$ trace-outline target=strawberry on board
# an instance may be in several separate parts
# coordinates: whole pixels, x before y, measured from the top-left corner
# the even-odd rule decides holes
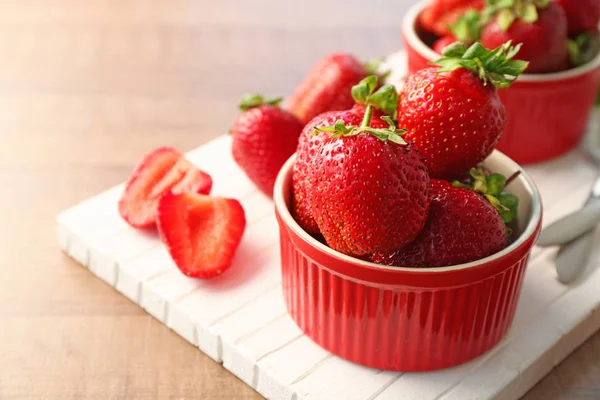
[[[425,159],[431,178],[455,178],[481,162],[490,155],[499,141],[504,128],[506,110],[497,93],[497,88],[508,87],[527,66],[526,62],[511,59],[519,52],[519,46],[513,47],[509,42],[493,50],[486,49],[478,42],[467,49],[462,43],[457,42],[444,49],[444,57],[433,63],[436,67],[426,68],[409,76],[399,93],[398,114],[398,126],[409,130],[403,138],[412,142]]]
[[[358,89],[349,90],[351,96],[356,103],[351,109],[342,111],[335,111],[324,113],[316,117],[305,126],[300,136],[296,153],[296,160],[293,166],[293,192],[294,196],[293,207],[293,213],[296,220],[303,229],[310,233],[319,233],[319,229],[312,214],[310,205],[308,201],[308,195],[312,190],[313,178],[308,172],[308,165],[323,141],[331,135],[318,131],[318,128],[334,125],[337,121],[341,120],[347,125],[360,125],[365,114],[366,106],[370,104],[374,107],[371,126],[375,128],[384,128],[389,125],[380,119],[382,112],[391,115],[395,114],[397,99],[397,95],[389,85],[378,90],[378,94],[374,94],[375,88],[378,84],[378,79],[374,76],[369,76],[358,85]],[[371,87],[365,82],[371,82]],[[363,93],[366,88],[367,92]]]
[[[391,118],[386,115],[380,118],[389,124],[387,128],[376,128],[371,124],[373,105],[368,105],[360,125],[349,125],[340,119],[332,126],[315,128],[325,136],[320,147],[316,149],[308,164],[306,174],[311,178],[312,187],[307,197],[312,213],[321,233],[331,248],[348,255],[361,256],[376,252],[390,252],[398,249],[413,240],[423,227],[428,212],[430,183],[426,169],[417,150],[401,138],[402,131],[397,130]],[[394,87],[385,85],[371,96],[376,85],[376,79],[367,79],[352,89],[356,98],[396,98]]]
[[[298,138],[303,128],[303,124],[288,111],[281,109],[278,105],[281,99],[265,100],[261,95],[250,94],[243,97],[240,107],[243,112],[238,117],[230,130],[233,137],[232,146],[233,158],[255,185],[264,193],[269,196],[273,195],[274,182],[279,171],[287,159],[295,152],[298,142]]]
[[[484,8],[484,0],[434,0],[419,16],[418,21],[421,27],[439,36],[451,35],[451,26],[457,22],[468,10],[480,10]]]
[[[530,63],[527,69],[526,73],[546,73],[559,71],[565,68],[568,57],[568,52],[566,44],[568,38],[567,29],[567,18],[563,9],[558,3],[548,0],[489,0],[490,4],[483,13],[485,19],[491,19],[482,30],[480,41],[486,48],[495,48],[507,42],[523,44],[518,57]]]
[[[456,182],[452,184],[444,180],[432,179],[431,202],[427,223],[418,237],[404,248],[388,254],[378,253],[371,256],[372,261],[381,264],[402,267],[439,267],[462,264],[484,258],[500,251],[508,245],[510,229],[505,225],[515,219],[518,206],[518,199],[515,195],[504,191],[505,177],[499,174],[485,176],[480,168],[473,168],[471,172],[472,181],[468,184]]]
[[[567,19],[569,36],[575,36],[588,31],[594,31],[598,29],[598,25],[600,21],[600,0],[556,0],[557,3],[562,6],[565,11]]]
[[[158,207],[158,227],[161,238],[167,247],[172,258],[178,267],[186,276],[205,279],[214,277],[222,273],[230,267],[234,256],[242,238],[246,225],[245,214],[241,205],[237,200],[191,193],[175,194],[170,193],[161,198]]]
[[[325,56],[314,65],[288,98],[286,106],[304,125],[316,116],[325,112],[346,110],[352,107],[354,102],[350,93],[352,87],[369,75],[368,69],[353,55],[346,53],[335,53]]]
[[[167,193],[196,193],[209,194],[212,187],[212,180],[210,176],[194,166],[178,150],[168,147],[159,147],[145,155],[128,180],[123,194],[118,204],[119,213],[130,225],[136,228],[149,228],[155,226],[156,212],[160,197]]]

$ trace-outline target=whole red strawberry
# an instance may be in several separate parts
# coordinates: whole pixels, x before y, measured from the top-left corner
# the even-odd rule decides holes
[[[410,144],[403,141],[391,118],[385,116],[381,118],[389,124],[388,128],[375,128],[371,123],[373,107],[369,104],[360,125],[346,125],[341,119],[332,126],[320,128],[316,130],[327,135],[308,163],[306,172],[313,184],[308,196],[311,211],[321,233],[330,247],[345,254],[359,256],[377,252],[390,252],[398,249],[413,240],[423,227],[428,212],[430,183],[426,169],[417,150]]]
[[[365,114],[366,104],[372,104],[387,113],[394,114],[397,102],[397,95],[389,85],[380,88],[372,101],[375,89],[378,83],[376,76],[369,76],[353,89],[351,95],[357,103],[349,110],[328,112],[317,116],[306,125],[300,136],[296,153],[296,160],[293,166],[293,213],[296,220],[303,229],[310,233],[319,233],[319,229],[312,214],[310,205],[307,199],[309,194],[312,190],[313,181],[312,177],[308,172],[308,165],[325,139],[331,136],[316,129],[333,125],[338,121],[342,121],[346,125],[360,125]],[[380,119],[381,111],[374,108],[371,126],[375,128],[383,128],[389,125]]]
[[[600,0],[556,0],[557,3],[562,6],[565,11],[567,19],[569,35],[574,36],[587,31],[593,31],[597,30],[600,19]]]
[[[491,154],[500,139],[505,123],[505,108],[498,95],[496,88],[509,86],[513,80],[509,80],[508,76],[517,77],[526,67],[528,63],[510,59],[518,52],[518,47],[512,48],[508,43],[492,51],[486,49],[477,42],[467,49],[462,43],[458,42],[444,49],[445,56],[433,64],[442,68],[434,67],[421,70],[409,76],[399,94],[398,115],[398,125],[408,130],[404,138],[413,143],[425,159],[431,178],[455,178],[481,162]]]
[[[243,111],[235,121],[231,130],[233,137],[232,150],[233,158],[257,187],[268,196],[272,196],[275,179],[279,171],[287,159],[295,152],[300,134],[304,125],[290,113],[276,106],[281,99],[266,101],[259,95],[246,95],[242,101],[240,107]]]
[[[451,33],[450,27],[459,20],[462,15],[469,10],[479,10],[483,9],[485,4],[484,0],[434,0],[419,16],[419,23],[421,27],[439,36],[445,36]]]
[[[292,112],[301,122],[305,124],[318,115],[330,111],[346,110],[352,107],[354,103],[351,93],[351,88],[370,74],[367,68],[353,55],[345,53],[335,53],[326,56],[315,64],[289,97],[285,107]]]
[[[514,0],[512,5],[505,1],[506,5],[498,6],[491,9],[494,16],[492,21],[486,24],[482,32],[480,40],[483,45],[488,48],[495,48],[509,41],[523,45],[519,53],[519,58],[530,62],[526,73],[546,73],[559,71],[565,67],[565,62],[568,58],[568,52],[566,44],[568,38],[567,29],[567,18],[563,9],[559,4],[545,0],[524,0],[518,1]]]
[[[444,180],[432,179],[431,201],[428,219],[424,228],[417,238],[405,247],[395,252],[387,254],[379,253],[371,255],[371,261],[381,264],[402,267],[440,267],[461,264],[478,260],[491,255],[505,248],[509,241],[507,223],[515,218],[518,205],[518,197],[504,191],[504,177],[498,174],[485,177],[480,169],[471,171],[478,181],[472,188],[460,184],[456,187]]]

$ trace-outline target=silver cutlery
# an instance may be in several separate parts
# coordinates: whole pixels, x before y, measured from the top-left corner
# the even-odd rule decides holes
[[[594,245],[597,226],[600,219],[600,173],[594,183],[590,194],[582,209],[567,216],[546,227],[540,235],[537,244],[543,246],[561,245],[556,258],[556,270],[559,281],[565,284],[571,283],[579,277],[587,265]],[[589,155],[594,161],[600,171],[600,134],[597,120],[592,122],[584,144]]]

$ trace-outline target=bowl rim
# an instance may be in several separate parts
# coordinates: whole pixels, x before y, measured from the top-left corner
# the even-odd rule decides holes
[[[315,239],[299,225],[293,217],[285,200],[285,185],[287,178],[292,179],[292,170],[296,157],[296,152],[291,156],[280,170],[276,179],[273,198],[275,209],[286,226],[303,240],[316,249],[343,262],[350,263],[358,267],[395,273],[416,273],[421,274],[444,273],[478,267],[502,258],[517,250],[538,232],[538,228],[541,224],[542,212],[541,196],[538,189],[533,180],[522,167],[500,151],[495,150],[486,160],[491,157],[499,158],[499,161],[513,169],[521,172],[517,179],[524,180],[525,186],[531,197],[531,216],[519,238],[501,251],[484,258],[472,262],[442,267],[425,268],[419,267],[399,267],[382,265],[359,259],[334,250]]]
[[[428,60],[433,60],[437,59],[441,56],[424,43],[416,33],[415,26],[418,15],[423,11],[428,4],[430,0],[422,0],[409,8],[402,21],[402,29],[403,35],[406,41],[415,51]],[[541,74],[533,74],[523,73],[517,78],[517,82],[544,82],[565,80],[587,74],[600,66],[600,51],[593,60],[581,66],[564,71]]]

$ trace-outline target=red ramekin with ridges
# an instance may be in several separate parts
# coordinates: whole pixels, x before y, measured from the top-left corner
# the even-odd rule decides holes
[[[600,53],[592,61],[582,66],[561,72],[544,74],[522,74],[511,87],[499,90],[499,95],[507,110],[507,120],[503,135],[497,148],[520,164],[534,163],[552,159],[567,152],[576,146],[583,137],[597,94],[600,75]],[[402,29],[404,42],[407,53],[409,73],[432,66],[428,63],[442,57],[423,42],[418,33],[417,18],[430,1],[423,1],[412,7],[404,17]]]
[[[511,245],[499,253],[473,263],[441,268],[399,268],[383,266],[353,258],[333,250],[312,237],[297,224],[290,212],[292,197],[292,166],[296,156],[290,158],[279,173],[274,190],[275,209],[280,231],[280,236],[283,290],[287,309],[300,328],[318,344],[338,356],[363,365],[381,369],[401,371],[424,371],[445,368],[466,362],[484,353],[500,341],[512,323],[528,258],[541,226],[542,211],[539,192],[530,177],[514,162],[496,150],[484,163],[493,170],[509,176],[519,169],[522,173],[508,188],[520,197],[518,221],[514,231],[519,235]]]

